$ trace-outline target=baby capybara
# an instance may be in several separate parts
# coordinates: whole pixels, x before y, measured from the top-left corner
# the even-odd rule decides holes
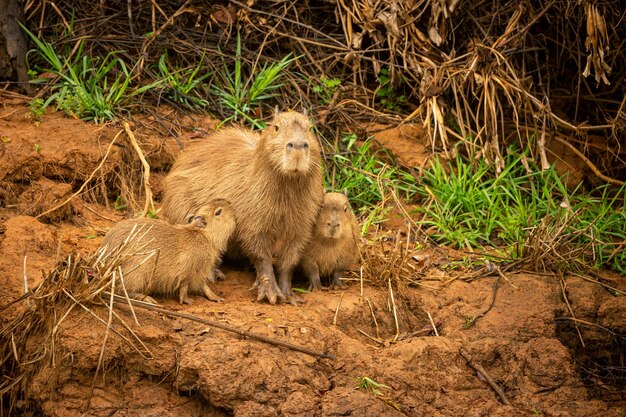
[[[359,232],[356,218],[345,194],[333,193],[325,193],[322,207],[315,224],[313,234],[303,254],[300,265],[310,281],[309,290],[321,289],[320,276],[328,276],[332,277],[330,285],[331,289],[342,285],[340,278],[344,271],[358,259],[358,250]]]
[[[144,218],[125,220],[115,225],[105,236],[99,250],[108,258],[117,257],[122,270],[124,287],[131,297],[153,301],[147,294],[178,295],[181,303],[192,304],[187,293],[201,293],[210,301],[224,301],[208,288],[207,281],[214,281],[214,270],[227,246],[228,240],[235,228],[235,221],[230,204],[223,199],[215,199],[205,204],[188,217],[185,224],[173,225],[163,220]]]

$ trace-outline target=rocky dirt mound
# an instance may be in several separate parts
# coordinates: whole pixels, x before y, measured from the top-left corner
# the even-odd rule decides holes
[[[12,407],[15,415],[174,416],[184,415],[289,416],[458,416],[563,416],[624,415],[624,388],[597,370],[623,361],[626,314],[626,297],[619,297],[602,286],[581,278],[510,273],[451,279],[448,274],[396,292],[392,301],[388,289],[353,284],[344,289],[305,294],[306,303],[299,307],[256,303],[250,289],[254,276],[241,265],[227,265],[226,280],[211,287],[228,301],[219,305],[194,296],[192,306],[181,306],[173,300],[159,299],[166,309],[235,326],[241,329],[336,355],[336,360],[320,358],[243,337],[188,320],[136,309],[138,325],[123,302],[114,308],[129,329],[116,319],[103,347],[109,310],[90,304],[91,313],[77,306],[67,314],[45,318],[56,324],[53,339],[46,332],[31,332],[26,351],[12,352],[1,361],[18,365],[1,379],[4,388],[15,382],[13,404],[6,395],[2,410]],[[38,128],[21,119],[27,112],[5,113],[0,114],[1,145],[0,176],[3,193],[0,207],[0,276],[5,284],[0,289],[0,307],[22,294],[25,274],[30,289],[41,282],[42,274],[73,251],[88,254],[100,244],[102,232],[125,214],[105,202],[111,191],[91,190],[95,195],[78,197],[56,217],[34,219],[80,188],[102,159],[119,126],[95,127],[51,114]],[[166,170],[179,145],[139,135],[145,152],[158,169]],[[121,166],[133,166],[132,151],[116,145],[100,170],[105,185],[119,174]],[[459,352],[464,349],[502,391],[509,405]],[[4,327],[27,305],[24,301],[0,312],[0,324]],[[383,385],[377,392],[357,387],[366,377]],[[623,278],[612,278],[612,287],[626,289]],[[2,344],[10,347],[11,332],[2,331]],[[33,352],[44,352],[43,360],[30,362]],[[24,380],[11,380],[19,374],[28,375]],[[576,323],[585,346],[580,343]]]

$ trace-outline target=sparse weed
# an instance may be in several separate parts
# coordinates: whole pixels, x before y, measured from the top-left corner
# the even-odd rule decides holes
[[[332,98],[337,90],[341,85],[341,81],[337,78],[328,78],[323,75],[320,79],[320,83],[313,86],[312,91],[318,95],[321,99],[322,103],[326,104],[329,103]]]
[[[222,70],[218,72],[217,76],[210,88],[210,92],[218,98],[222,106],[230,111],[232,115],[226,118],[223,123],[233,120],[245,119],[255,127],[260,128],[266,127],[263,122],[253,117],[253,112],[266,101],[279,95],[278,91],[282,85],[279,81],[288,66],[297,59],[288,55],[278,62],[269,65],[264,64],[260,70],[252,73],[247,79],[244,74],[244,65],[241,52],[241,40],[238,36],[235,62],[233,71],[225,63]]]
[[[381,389],[390,389],[390,387],[384,384],[379,383],[369,377],[365,376],[361,377],[356,377],[356,385],[355,389],[363,389],[371,393],[376,396],[380,396],[383,395]]]
[[[478,317],[479,316],[464,316],[465,320],[463,326],[461,327],[465,330],[466,330],[474,326]]]
[[[117,196],[117,197],[114,203],[114,209],[117,210],[123,210],[127,208],[127,206],[124,202],[121,196]]]
[[[402,113],[403,107],[407,105],[407,100],[405,96],[397,93],[397,92],[393,87],[389,75],[389,69],[386,66],[379,71],[377,78],[379,85],[375,92],[375,96],[383,107],[389,110]]]
[[[42,146],[39,144],[35,143],[33,146],[32,150],[38,153],[42,150]]]
[[[154,219],[158,219],[159,218],[155,210],[153,209],[149,209],[147,213],[146,212],[146,217]]]

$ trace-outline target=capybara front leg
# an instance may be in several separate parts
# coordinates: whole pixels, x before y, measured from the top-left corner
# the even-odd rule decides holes
[[[305,301],[302,298],[294,294],[292,288],[292,278],[293,268],[289,268],[281,269],[279,276],[279,281],[281,290],[285,298],[285,301],[290,303],[293,305],[299,305],[297,304]]]
[[[188,290],[189,284],[187,283],[183,283],[185,284],[182,284],[179,290],[179,300],[180,304],[183,304],[192,305],[192,301],[191,300],[188,296]]]
[[[307,276],[309,280],[309,284],[308,289],[309,291],[320,290],[322,288],[318,265],[314,261],[306,260],[302,262],[302,267],[306,276]]]
[[[262,259],[253,261],[256,271],[256,280],[252,288],[257,288],[257,301],[262,301],[265,297],[271,304],[275,304],[278,298],[285,299],[285,297],[278,286],[276,280],[271,259],[272,258],[266,257]]]
[[[335,270],[333,273],[333,277],[330,286],[331,289],[335,289],[338,288],[343,287],[344,284],[341,281],[341,277],[344,271],[342,270]]]

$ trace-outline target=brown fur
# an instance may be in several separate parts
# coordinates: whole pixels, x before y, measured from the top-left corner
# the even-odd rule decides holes
[[[173,225],[163,220],[144,218],[126,220],[117,224],[106,234],[100,249],[108,256],[120,256],[124,285],[127,292],[138,298],[148,298],[146,294],[157,294],[172,295],[178,292],[180,303],[192,304],[186,294],[199,292],[212,301],[224,301],[211,291],[207,285],[207,280],[214,282],[214,270],[227,246],[228,240],[235,228],[235,221],[230,204],[223,200],[213,200],[202,207],[189,217],[187,224]]]
[[[323,205],[316,222],[312,238],[305,250],[300,264],[310,281],[309,290],[321,289],[320,276],[332,276],[331,288],[342,286],[340,279],[343,272],[358,259],[358,250],[359,232],[356,218],[345,195],[340,193],[325,193]]]
[[[213,198],[224,198],[232,203],[237,226],[229,250],[238,248],[253,261],[257,274],[255,285],[258,290],[258,301],[266,297],[275,304],[277,297],[292,300],[291,275],[300,258],[311,231],[323,198],[321,161],[319,145],[306,116],[296,112],[285,112],[277,115],[269,126],[261,132],[254,132],[236,127],[223,129],[204,141],[188,148],[180,157],[165,180],[163,211],[165,217],[172,222],[181,222],[189,212]],[[273,269],[273,260],[280,274],[280,289],[277,285]]]

